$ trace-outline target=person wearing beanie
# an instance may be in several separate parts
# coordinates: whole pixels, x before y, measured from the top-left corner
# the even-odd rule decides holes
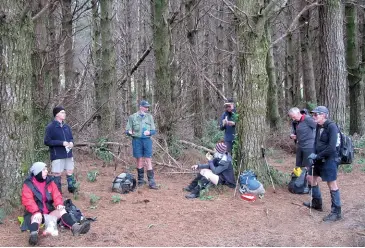
[[[62,200],[62,196],[57,186],[51,177],[48,177],[47,165],[42,162],[36,162],[31,166],[29,175],[24,181],[21,194],[22,205],[25,207],[24,220],[21,226],[21,231],[30,231],[29,244],[33,246],[38,243],[38,234],[40,225],[44,222],[44,214],[48,214],[57,217],[67,227],[71,229],[72,233],[76,236],[80,234],[84,234],[88,232],[90,228],[90,222],[85,222],[81,224],[75,222],[72,218],[66,211]]]
[[[235,188],[235,184],[234,173],[232,162],[232,158],[227,151],[227,145],[223,142],[218,142],[215,147],[215,152],[214,156],[210,156],[209,158],[208,164],[204,164],[194,165],[192,167],[193,170],[200,170],[195,179],[183,190],[190,192],[189,194],[185,196],[188,199],[198,198],[202,190],[208,187],[210,183],[217,185],[219,184],[226,185],[231,188]]]
[[[142,100],[139,104],[139,111],[129,116],[126,128],[125,134],[130,137],[132,137],[133,156],[136,158],[137,165],[138,181],[138,186],[142,186],[146,183],[144,179],[144,159],[147,169],[147,176],[149,183],[149,188],[157,190],[158,188],[155,181],[151,158],[152,158],[152,143],[151,136],[156,134],[156,130],[154,122],[152,115],[148,111],[150,104],[146,100]]]
[[[76,189],[76,183],[75,178],[73,174],[74,168],[74,162],[72,150],[74,143],[71,127],[64,122],[66,117],[65,107],[60,106],[56,106],[53,111],[54,120],[47,125],[45,133],[44,144],[49,147],[50,157],[52,162],[52,166],[51,171],[54,177],[54,181],[62,195],[62,185],[61,180],[62,172],[66,170],[67,183],[69,192],[74,193]]]
[[[224,131],[224,141],[227,147],[227,152],[231,154],[232,152],[235,136],[236,133],[235,128],[235,117],[234,119],[235,111],[234,103],[233,99],[227,99],[224,104],[224,106],[225,110],[220,119],[219,126],[220,124],[220,130]]]

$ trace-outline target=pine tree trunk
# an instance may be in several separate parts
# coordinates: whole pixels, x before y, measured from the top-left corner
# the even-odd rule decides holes
[[[245,16],[245,25],[238,25],[238,34],[239,38],[238,42],[240,51],[245,51],[240,53],[239,60],[239,66],[243,81],[238,89],[239,103],[238,109],[239,119],[236,129],[238,137],[238,149],[236,155],[238,164],[242,164],[242,169],[253,169],[264,183],[268,182],[268,175],[265,163],[262,158],[261,149],[265,141],[264,139],[267,132],[266,123],[267,98],[268,82],[267,72],[265,66],[266,57],[268,50],[268,40],[265,31],[265,26],[266,18],[272,14],[276,6],[283,6],[287,1],[275,1],[269,4],[270,8],[266,7],[263,14],[258,16],[258,11],[264,7],[260,1],[254,0],[238,0],[238,7],[248,16]]]
[[[357,11],[356,6],[352,3],[347,3],[345,7],[346,25],[346,35],[347,39],[346,54],[346,59],[348,70],[349,91],[350,97],[349,96],[350,106],[350,134],[356,133],[362,136],[364,132],[365,125],[363,121],[364,114],[364,88],[360,70],[358,42],[357,38],[358,30]]]
[[[301,50],[302,55],[303,81],[303,85],[304,99],[307,108],[317,104],[315,81],[314,70],[313,66],[312,51],[311,49],[309,28],[310,16],[309,11],[306,11],[299,19]],[[304,9],[307,3],[304,1],[300,1],[300,9]]]
[[[154,35],[155,67],[156,82],[155,89],[155,100],[159,107],[159,112],[157,118],[158,128],[160,132],[165,134],[169,140],[173,135],[174,125],[172,121],[172,112],[173,112],[171,99],[172,95],[172,79],[170,73],[169,63],[170,57],[170,48],[169,25],[168,19],[169,13],[168,8],[169,4],[169,0],[154,0]]]
[[[98,125],[99,131],[99,135],[103,137],[108,137],[111,132],[114,131],[115,119],[115,94],[116,90],[115,79],[116,72],[115,51],[113,42],[112,27],[112,0],[106,0],[104,1],[100,1],[100,11],[101,17],[100,21],[101,53],[101,70],[100,74],[101,80],[99,83],[100,86],[98,90],[102,106],[97,107],[101,107],[99,112],[100,118]]]
[[[22,14],[26,6],[28,1],[16,0],[5,0],[0,6],[0,38],[0,78],[0,110],[1,114],[0,123],[0,128],[1,132],[0,139],[0,160],[2,165],[0,167],[0,207],[5,208],[11,204],[18,207],[20,203],[20,192],[23,178],[27,173],[32,161],[33,148],[32,95],[32,73],[31,58],[33,43],[33,29],[31,20],[29,15]]]
[[[266,69],[268,77],[268,83],[267,106],[267,119],[269,120],[270,126],[273,130],[277,130],[278,129],[280,124],[280,120],[278,104],[278,97],[276,77],[276,70],[274,60],[273,52],[273,48],[270,48],[267,54],[266,61]],[[270,26],[267,24],[265,28],[266,30],[266,34],[268,41],[268,43],[271,43],[271,35]]]
[[[343,14],[341,2],[340,0],[327,0],[320,2],[324,5],[319,6],[320,40],[320,50],[321,78],[320,82],[322,83],[320,104],[328,107],[330,114],[330,118],[337,122],[339,126],[344,127],[345,122],[346,92],[346,76],[347,76],[345,64],[345,54],[343,38]]]

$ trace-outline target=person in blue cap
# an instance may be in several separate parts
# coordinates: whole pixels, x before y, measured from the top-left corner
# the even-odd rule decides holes
[[[129,116],[125,132],[127,135],[132,137],[132,141],[133,155],[137,161],[138,186],[142,186],[146,183],[144,179],[144,167],[143,160],[144,158],[147,169],[147,176],[149,183],[149,188],[154,189],[158,189],[154,177],[154,173],[151,160],[152,156],[152,143],[151,136],[156,134],[156,130],[154,122],[152,115],[148,112],[150,105],[146,100],[142,100],[139,104],[139,111]]]
[[[311,202],[305,202],[304,205],[319,211],[323,211],[321,194],[318,183],[318,178],[321,177],[322,181],[326,182],[330,191],[331,201],[331,210],[330,214],[323,218],[323,221],[336,221],[342,219],[341,210],[340,192],[336,181],[339,162],[339,158],[337,148],[340,144],[339,130],[336,124],[328,118],[329,110],[324,106],[319,106],[311,111],[314,120],[317,124],[314,146],[314,152],[308,156],[308,159],[312,161],[313,165],[313,169],[309,171],[308,180],[310,189],[311,187],[312,197]]]

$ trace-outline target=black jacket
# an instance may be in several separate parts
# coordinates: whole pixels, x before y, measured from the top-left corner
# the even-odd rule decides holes
[[[218,158],[214,158],[213,160],[208,161],[208,164],[200,164],[197,169],[211,169],[214,174],[219,176],[220,180],[220,183],[227,185],[229,187],[234,188],[235,186],[234,169],[233,171],[232,159],[231,157],[228,153],[227,156],[228,157],[227,161],[222,161]]]
[[[336,159],[338,156],[336,145],[337,144],[339,131],[337,126],[336,123],[335,123],[330,120],[326,120],[326,122],[322,125],[324,126],[317,125],[315,143],[314,142],[315,153],[317,154],[317,158],[318,160],[323,159]]]

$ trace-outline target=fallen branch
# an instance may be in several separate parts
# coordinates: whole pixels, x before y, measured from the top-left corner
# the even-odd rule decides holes
[[[81,132],[85,125],[87,124],[92,120],[94,120],[94,117],[98,112],[108,101],[108,100],[104,102],[91,116],[83,123],[78,131],[79,132]]]
[[[204,73],[203,75],[202,75],[206,82],[208,82],[211,87],[225,100],[227,100],[227,99],[224,95],[214,84]]]
[[[181,170],[181,168],[176,166],[174,166],[170,164],[163,163],[154,161],[151,162],[154,163],[158,165],[165,166],[171,168],[173,168]]]
[[[214,150],[212,150],[208,148],[194,144],[194,143],[183,140],[178,140],[179,143],[180,141],[180,143],[188,145],[196,149],[202,150],[207,152],[214,153]]]
[[[179,168],[181,169],[181,165],[168,153],[168,150],[164,149],[155,139],[151,137],[152,140],[166,153],[178,167]]]

